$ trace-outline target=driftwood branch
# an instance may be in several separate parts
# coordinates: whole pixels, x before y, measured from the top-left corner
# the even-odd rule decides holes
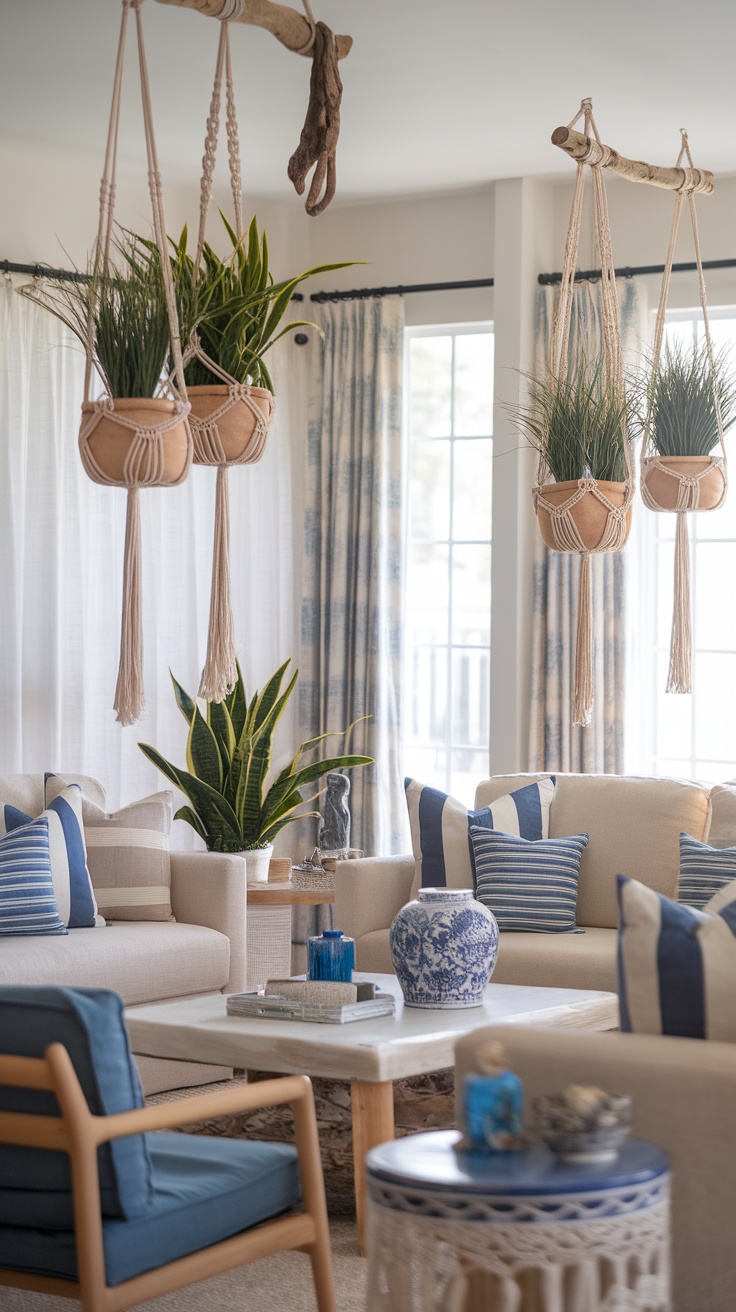
[[[633,182],[644,183],[675,191],[692,191],[709,195],[714,191],[715,181],[712,171],[677,167],[660,167],[622,157],[613,149],[605,145],[601,145],[594,139],[567,127],[558,127],[552,134],[551,141],[576,161],[601,166]]]
[[[311,50],[305,50],[311,34],[310,26],[305,16],[295,9],[271,0],[245,0],[242,14],[235,21],[262,27],[271,32],[284,46],[293,51],[311,54]],[[159,3],[174,4],[197,10],[207,16],[218,18],[223,10],[225,0],[159,0]],[[338,34],[335,38],[338,58],[343,59],[349,52],[353,43],[352,37]]]

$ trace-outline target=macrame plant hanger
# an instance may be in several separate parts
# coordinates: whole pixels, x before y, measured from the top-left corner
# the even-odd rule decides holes
[[[629,440],[624,441],[626,478],[624,484],[606,484],[606,491],[596,479],[582,476],[574,485],[561,486],[549,481],[552,473],[540,448],[533,498],[540,528],[546,544],[556,552],[581,554],[572,703],[573,724],[590,725],[593,701],[592,667],[591,554],[621,551],[628,537],[634,488],[634,467]],[[602,385],[614,388],[623,398],[624,384],[619,315],[604,176],[599,162],[584,158],[577,160],[577,172],[566,243],[559,303],[551,341],[550,378],[564,384],[568,373],[571,318],[584,192],[584,170],[587,162],[591,172],[595,226],[601,271],[600,283],[603,347],[601,369]],[[601,145],[589,98],[584,100],[568,131],[584,116],[586,138]]]
[[[701,174],[693,165],[686,131],[681,129],[682,142],[676,169],[686,156],[690,169],[683,171],[683,185],[676,194],[669,244],[661,287],[652,357],[652,384],[656,381],[663,341],[669,288],[684,195],[688,199],[708,360],[711,376],[720,455],[699,457],[662,457],[657,453],[654,441],[651,400],[649,404],[640,458],[642,500],[650,510],[676,512],[677,522],[674,575],[674,598],[669,667],[666,691],[670,693],[690,693],[692,689],[692,646],[690,553],[687,515],[689,511],[715,510],[723,504],[727,487],[727,464],[723,423],[710,329],[695,203],[695,190]]]
[[[161,181],[155,142],[149,83],[140,10],[142,0],[122,0],[122,16],[106,152],[101,186],[99,223],[94,258],[93,295],[95,276],[107,274],[113,230],[119,119],[128,11],[135,10],[140,79],[154,234],[161,266],[176,387],[170,386],[173,399],[144,399],[121,410],[116,397],[89,400],[94,368],[94,302],[90,308],[82,424],[79,435],[79,450],[87,476],[99,484],[128,488],[127,502],[119,668],[114,703],[118,721],[125,726],[138,720],[144,705],[142,620],[141,615],[141,550],[139,493],[140,487],[177,486],[187,477],[192,459],[192,446],[172,274],[168,256]],[[166,417],[157,419],[162,409]]]
[[[207,653],[198,692],[206,701],[219,702],[232,691],[237,679],[230,573],[230,531],[228,466],[256,463],[263,455],[276,401],[269,390],[237,381],[204,352],[195,327],[192,331],[183,359],[185,368],[196,356],[221,382],[215,385],[192,386],[189,391],[195,464],[217,467],[214,539]],[[212,190],[220,116],[222,78],[224,72],[226,89],[226,129],[237,242],[243,242],[242,187],[240,155],[229,40],[229,19],[240,0],[230,0],[221,22],[214,84],[207,125],[200,192],[200,218],[195,264],[195,287],[203,255],[207,217]]]

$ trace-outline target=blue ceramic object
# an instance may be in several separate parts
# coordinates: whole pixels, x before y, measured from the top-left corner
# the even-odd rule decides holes
[[[307,979],[312,980],[324,980],[336,982],[351,982],[355,959],[354,939],[345,936],[341,930],[325,930],[321,936],[313,936],[308,939],[308,958]]]
[[[522,1081],[510,1070],[502,1070],[497,1074],[467,1074],[464,1081],[465,1145],[469,1150],[503,1152],[524,1146],[522,1118],[524,1097]]]
[[[390,947],[393,964],[408,1007],[455,1009],[482,1005],[484,992],[496,963],[498,948],[498,928],[495,918],[488,908],[476,900],[471,889],[423,888],[418,891],[417,899],[405,905],[399,912],[390,929]]]

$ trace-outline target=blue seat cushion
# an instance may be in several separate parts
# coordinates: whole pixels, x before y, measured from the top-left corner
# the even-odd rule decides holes
[[[145,1135],[152,1165],[152,1199],[145,1213],[130,1221],[104,1220],[103,1229],[107,1284],[112,1286],[235,1235],[300,1203],[301,1194],[298,1161],[294,1146],[180,1133],[166,1132]],[[76,1249],[73,1230],[49,1231],[11,1226],[0,1226],[0,1267],[69,1279],[77,1279]]]
[[[0,986],[0,1054],[40,1058],[51,1043],[59,1042],[67,1049],[92,1114],[109,1115],[142,1107],[144,1102],[123,1019],[123,1002],[115,992],[103,989],[55,987]],[[11,1225],[32,1217],[34,1224],[65,1229],[71,1226],[72,1208],[69,1160],[66,1153],[0,1144],[0,1225]],[[151,1198],[151,1164],[144,1135],[133,1135],[100,1148],[98,1156],[103,1217],[130,1219],[146,1212]],[[55,1116],[60,1112],[54,1095],[41,1091],[0,1087],[0,1110]]]

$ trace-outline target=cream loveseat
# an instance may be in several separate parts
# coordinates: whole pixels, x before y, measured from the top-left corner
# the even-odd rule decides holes
[[[726,784],[712,786],[674,779],[557,773],[557,786],[550,813],[550,837],[589,833],[589,842],[582,856],[577,905],[577,922],[586,932],[553,934],[501,932],[498,961],[493,974],[493,982],[616,991],[617,873],[623,873],[670,897],[676,897],[679,869],[679,834],[683,832],[718,847],[736,845],[736,785]],[[415,895],[417,885],[413,856],[339,862],[336,872],[335,925],[356,939],[356,966],[362,971],[393,972],[387,932],[398,910]],[[486,807],[502,796],[549,774],[520,774],[493,777],[477,786],[475,808]]]
[[[736,1044],[693,1039],[632,1034],[586,1034],[519,1026],[505,1025],[478,1030],[458,1042],[456,1049],[456,1088],[461,1089],[464,1074],[478,1069],[477,1052],[490,1039],[502,1042],[505,1064],[523,1079],[528,1113],[536,1095],[558,1092],[572,1083],[590,1085],[632,1096],[633,1134],[663,1146],[670,1155],[672,1170],[672,1291],[674,1312],[734,1312],[733,1218],[736,1213],[736,1171],[732,1151],[734,1099],[736,1095]],[[462,1104],[458,1098],[458,1120],[462,1123]]]
[[[176,923],[157,921],[117,921],[98,928],[74,928],[64,936],[0,937],[0,984],[91,986],[113,989],[129,1005],[160,1001],[205,993],[243,991],[246,987],[246,893],[245,864],[242,857],[202,852],[171,852],[171,904]],[[226,1068],[147,1057],[136,1057],[145,1093],[203,1083],[230,1075]],[[43,774],[0,776],[0,800],[35,816],[43,810]],[[83,776],[67,775],[68,781],[80,783],[86,795],[99,806],[105,807],[105,791],[97,781]],[[131,847],[131,860],[135,860],[135,848]]]

